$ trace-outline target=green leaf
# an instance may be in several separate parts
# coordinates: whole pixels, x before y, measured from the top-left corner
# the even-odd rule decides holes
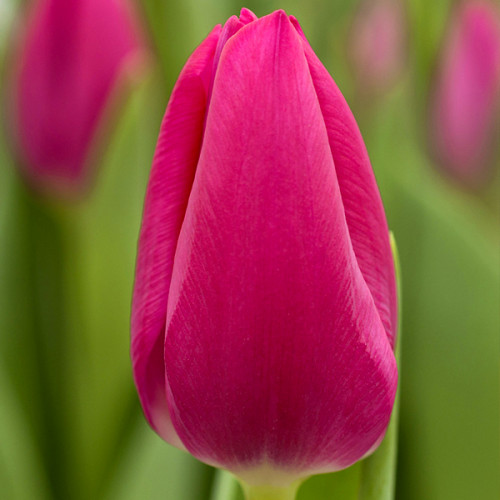
[[[66,443],[67,435],[64,420],[64,374],[63,324],[65,319],[60,264],[62,260],[62,250],[60,228],[51,208],[26,187],[14,170],[13,160],[2,154],[0,158],[2,194],[0,206],[0,229],[6,243],[0,247],[0,330],[3,334],[0,339],[0,362],[12,388],[13,400],[23,414],[26,437],[40,456],[40,461],[53,496],[64,497],[70,489],[69,448]]]
[[[400,183],[398,187],[406,200],[399,214],[403,219],[396,226],[405,273],[405,341],[403,348],[405,367],[401,405],[401,454],[399,490],[404,499],[436,498],[450,500],[477,498],[493,500],[498,498],[500,461],[499,450],[499,379],[500,322],[498,312],[500,301],[500,249],[490,237],[486,214],[471,222],[471,214],[482,212],[473,200],[463,203],[461,199],[448,200],[450,193],[444,186]]]
[[[224,470],[216,470],[210,498],[210,500],[243,500],[243,494],[240,483],[238,481],[232,474]]]
[[[11,500],[26,500],[37,499],[42,500],[50,498],[49,491],[39,453],[27,419],[20,405],[15,392],[10,384],[2,365],[0,365],[0,491],[0,497]]]
[[[125,102],[115,130],[98,166],[97,179],[87,199],[78,205],[67,219],[64,233],[68,252],[65,264],[65,277],[66,303],[69,310],[70,323],[68,327],[66,357],[71,370],[67,377],[66,385],[70,394],[67,415],[78,486],[74,498],[96,498],[106,490],[120,456],[127,447],[131,429],[140,412],[132,379],[129,350],[130,334],[129,323],[137,241],[145,192],[161,116],[164,110],[156,106],[157,80],[151,79],[140,83]]]
[[[162,101],[165,106],[167,97],[188,57],[209,33],[216,24],[223,24],[231,15],[239,13],[240,5],[235,9],[229,0],[186,0],[182,2],[167,0],[144,0],[142,4],[155,45],[156,52],[161,66],[166,87]]]
[[[500,247],[497,214],[492,214],[479,193],[468,193],[457,188],[438,172],[421,150],[422,131],[417,129],[408,95],[403,93],[388,103],[369,131],[367,144],[382,192],[390,226],[396,235],[404,274],[403,293],[405,297],[403,327],[405,336],[402,348],[404,367],[401,378],[401,398],[397,498],[406,500],[437,499],[442,500],[497,499],[500,488],[500,454],[498,444],[500,440],[500,386],[498,374],[500,370],[500,317],[497,310],[500,299]]]
[[[208,498],[208,490],[213,473],[213,469],[201,463],[187,453],[179,450],[167,444],[148,427],[141,415],[141,420],[134,430],[130,444],[122,455],[120,463],[112,482],[109,494],[105,496],[105,500],[198,500]]]
[[[412,30],[412,39],[413,43],[409,45],[410,55],[413,65],[413,80],[418,89],[419,108],[423,112],[428,109],[425,103],[429,90],[429,83],[433,77],[433,73],[437,64],[449,20],[453,2],[449,0],[443,0],[436,2],[429,0],[411,0],[407,3],[408,13],[407,19]]]

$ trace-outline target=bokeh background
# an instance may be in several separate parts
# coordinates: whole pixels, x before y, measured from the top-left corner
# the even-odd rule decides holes
[[[334,78],[353,110],[364,138],[380,188],[390,227],[398,243],[402,272],[402,356],[400,380],[401,401],[396,488],[397,500],[497,500],[500,493],[499,377],[500,341],[500,169],[498,94],[491,101],[493,121],[488,130],[494,144],[486,162],[466,180],[440,161],[433,143],[436,94],[457,12],[466,3],[452,0],[372,0],[248,1],[243,5],[233,0],[137,0],[134,8],[148,46],[148,58],[127,85],[110,114],[93,161],[98,175],[84,196],[63,200],[40,194],[19,172],[19,157],[9,138],[12,124],[4,111],[0,140],[0,499],[160,499],[191,500],[216,498],[218,485],[213,470],[161,441],[145,424],[133,384],[129,354],[129,317],[136,247],[145,190],[159,126],[170,92],[187,57],[213,27],[246,6],[261,16],[281,7],[298,18],[312,46]],[[14,41],[30,1],[0,0],[0,66],[3,104],[11,99],[8,82],[17,57]],[[355,468],[341,473],[346,481],[333,481],[329,475],[312,478],[301,487],[299,499],[355,499],[358,494],[348,479],[357,473]],[[487,3],[498,10],[499,5],[493,0]],[[374,12],[375,3],[385,4]]]

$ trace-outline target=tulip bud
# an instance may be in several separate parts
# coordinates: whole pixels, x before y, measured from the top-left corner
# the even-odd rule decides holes
[[[442,54],[435,87],[432,97],[430,137],[433,151],[440,165],[456,179],[471,187],[478,187],[488,178],[489,170],[494,160],[496,143],[495,137],[499,114],[500,80],[500,16],[497,6],[485,1],[464,2],[454,14]]]
[[[312,474],[343,469],[371,452],[380,443],[389,421],[397,384],[397,370],[393,351],[396,325],[396,297],[393,261],[384,211],[363,140],[343,96],[307,42],[296,20],[280,10],[260,19],[244,8],[239,18],[232,16],[222,29],[218,25],[190,57],[175,86],[161,127],[147,192],[140,236],[132,312],[132,355],[135,380],[146,417],[158,434],[171,444],[186,449],[201,461],[233,471],[249,485],[282,486]]]
[[[405,36],[405,23],[403,7],[399,0],[366,0],[360,4],[352,25],[349,40],[349,59],[360,88],[365,91],[370,90],[377,92],[388,89],[401,73],[405,62],[406,41]]]
[[[10,131],[23,172],[36,189],[63,195],[83,190],[89,176],[89,155],[92,144],[102,126],[102,118],[118,78],[125,68],[138,61],[141,47],[137,27],[133,21],[126,0],[35,0],[30,8],[17,44],[13,59],[12,97],[9,106]]]

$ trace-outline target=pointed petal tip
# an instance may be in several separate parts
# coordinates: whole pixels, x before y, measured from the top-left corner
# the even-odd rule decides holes
[[[258,18],[251,10],[244,7],[243,7],[240,12],[240,16],[239,17],[240,21],[244,23],[245,24],[258,20]]]
[[[278,24],[280,24],[285,21],[289,21],[290,20],[288,14],[282,9],[278,9],[269,15],[270,19],[275,19]]]
[[[291,23],[294,27],[303,40],[307,42],[306,36],[305,35],[300,24],[296,18],[294,16],[290,15],[289,18]]]

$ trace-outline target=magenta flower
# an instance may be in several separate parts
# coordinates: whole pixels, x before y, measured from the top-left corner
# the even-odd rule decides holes
[[[132,64],[138,62],[141,48],[137,27],[134,23],[126,0],[35,0],[31,6],[13,60],[12,100],[10,104],[11,134],[24,172],[33,185],[39,189],[66,195],[70,192],[81,191],[89,176],[89,157],[91,146],[102,124],[102,118],[119,75]]]
[[[455,178],[470,186],[478,186],[486,180],[494,160],[494,149],[496,145],[496,127],[499,114],[500,80],[500,15],[496,6],[492,3],[481,1],[463,2],[455,14],[444,48],[432,101],[430,137],[433,149],[439,163]]]
[[[132,356],[136,383],[147,421],[168,443],[185,448],[201,461],[231,470],[252,484],[283,484],[314,473],[343,469],[372,451],[382,439],[390,417],[397,385],[397,371],[393,352],[396,318],[394,271],[386,219],[367,153],[353,116],[333,80],[312,51],[296,20],[279,11],[259,19],[244,8],[239,18],[232,16],[222,29],[218,25],[191,56],[177,81],[161,128],[148,188],[139,245],[132,315]]]
[[[404,8],[400,0],[365,0],[360,5],[352,26],[349,41],[349,52],[351,64],[361,90],[383,91],[389,88],[402,72],[406,58],[405,19]]]

